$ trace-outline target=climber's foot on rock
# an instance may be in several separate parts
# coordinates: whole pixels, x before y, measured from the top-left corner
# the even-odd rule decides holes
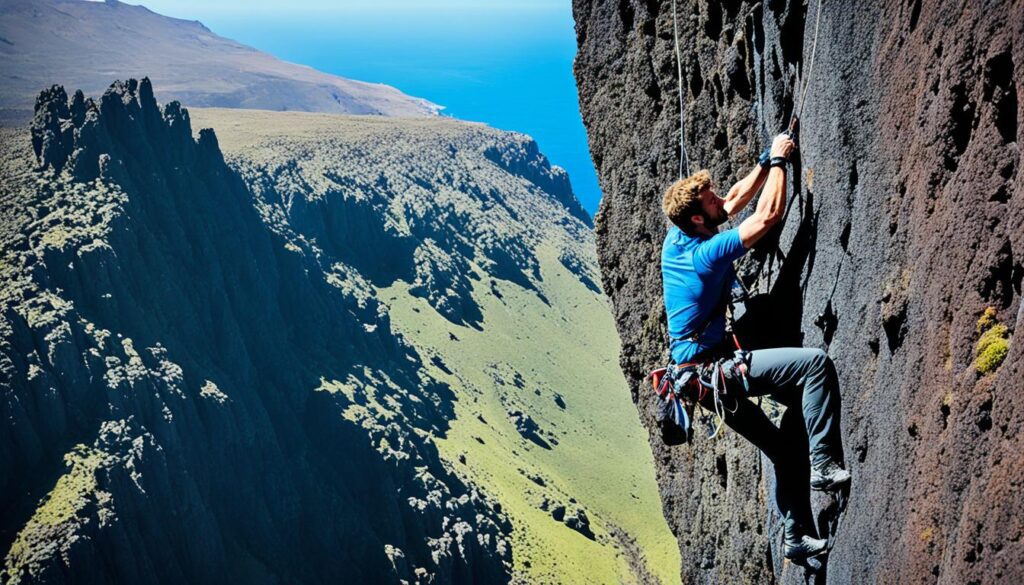
[[[832,460],[827,460],[822,463],[811,466],[810,484],[812,489],[820,491],[834,491],[850,481],[851,475],[849,471],[841,467]]]
[[[828,541],[823,539],[817,539],[805,535],[794,541],[786,540],[784,543],[784,556],[788,559],[798,561],[818,556],[828,552]]]

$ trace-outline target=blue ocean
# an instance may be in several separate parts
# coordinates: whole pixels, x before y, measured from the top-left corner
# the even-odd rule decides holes
[[[444,114],[464,120],[479,121],[501,129],[523,132],[532,136],[552,162],[568,170],[576,194],[591,215],[596,211],[601,196],[590,157],[579,111],[572,66],[575,50],[575,32],[569,2],[414,2],[390,0],[347,7],[328,3],[293,3],[286,12],[267,4],[175,2],[157,0],[143,3],[155,11],[175,17],[200,20],[214,32],[291,61],[349,78],[392,85],[411,95],[425,98],[445,107]]]

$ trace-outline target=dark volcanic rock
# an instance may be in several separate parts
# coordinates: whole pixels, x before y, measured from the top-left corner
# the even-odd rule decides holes
[[[174,101],[159,109],[148,80],[115,83],[96,104],[55,88],[41,94],[31,136],[4,130],[0,278],[0,544],[5,552],[3,583],[360,582],[507,582],[510,573],[509,524],[496,508],[443,464],[432,438],[444,434],[455,409],[453,389],[429,376],[423,357],[395,331],[380,303],[336,275],[311,248],[294,243],[223,157],[212,130],[193,138],[189,114]]]
[[[551,508],[551,515],[554,520],[560,522],[564,521],[566,509],[565,506],[561,504],[557,504]]]
[[[541,430],[539,426],[530,415],[519,410],[511,410],[506,413],[510,421],[514,426],[517,432],[524,438],[546,449],[551,449],[551,445],[541,434]]]
[[[589,520],[584,510],[580,508],[576,508],[572,513],[565,517],[564,522],[567,527],[578,532],[589,539],[594,540],[595,536],[591,529]]]
[[[566,404],[562,395],[556,393],[554,396],[554,400],[557,406],[562,409],[564,410],[566,408]]]
[[[851,504],[826,570],[832,583],[894,582],[919,583],[1017,582],[1024,579],[1023,435],[1018,430],[1024,422],[1024,348],[1013,337],[1022,317],[1021,282],[1024,271],[1024,175],[1020,171],[1020,89],[1024,80],[1024,11],[1017,2],[959,3],[917,2],[823,3],[816,54],[803,113],[800,155],[790,174],[790,203],[784,225],[745,260],[739,270],[764,295],[750,309],[743,339],[752,347],[800,344],[827,348],[842,376],[845,455],[854,475]],[[604,289],[611,297],[623,348],[621,363],[644,421],[652,429],[652,394],[639,383],[646,372],[667,359],[658,257],[666,225],[660,209],[661,192],[679,173],[679,111],[670,1],[576,0],[574,4],[579,49],[575,67],[581,105],[604,196],[596,222]],[[818,3],[679,0],[685,140],[693,168],[709,168],[724,192],[790,118],[801,73],[807,77]],[[679,539],[684,583],[801,582],[803,570],[782,561],[776,518],[760,485],[773,485],[772,466],[737,436],[668,449],[651,433],[666,514]],[[799,456],[801,432],[779,437]],[[988,307],[995,322],[977,323]]]
[[[64,88],[60,86],[54,86],[40,94],[35,105],[35,115],[31,124],[33,149],[41,168],[49,167],[58,172],[62,169],[71,153],[73,142],[74,125],[71,120],[71,113]]]

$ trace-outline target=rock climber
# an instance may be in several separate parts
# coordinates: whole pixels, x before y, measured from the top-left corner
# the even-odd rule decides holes
[[[782,219],[786,203],[786,171],[795,143],[788,132],[778,135],[752,171],[732,187],[724,198],[717,195],[707,169],[675,182],[664,193],[663,210],[673,225],[668,231],[662,249],[662,274],[672,360],[677,364],[713,362],[733,355],[732,339],[727,339],[726,306],[737,277],[731,264],[746,253]],[[728,381],[729,392],[754,396],[766,396],[801,410],[809,445],[811,489],[834,492],[850,482],[851,474],[843,468],[840,435],[840,394],[837,374],[831,359],[820,349],[792,347],[754,350],[747,353],[746,386]],[[791,478],[776,464],[776,500],[784,520],[784,556],[798,561],[828,552],[828,540],[813,537],[794,509],[800,507],[794,500],[801,491],[793,488]],[[783,447],[768,444],[765,424],[775,428],[750,401],[740,398],[749,407],[725,413],[724,423],[758,446],[775,463],[771,450]],[[763,187],[755,211],[735,228],[719,231],[719,226],[742,210]],[[804,505],[809,506],[809,493],[803,485]]]

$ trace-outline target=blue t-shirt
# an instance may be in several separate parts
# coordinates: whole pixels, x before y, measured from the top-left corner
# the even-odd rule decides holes
[[[665,304],[668,320],[668,329],[671,340],[670,349],[673,360],[677,363],[689,361],[697,354],[718,345],[725,337],[725,315],[723,310],[712,317],[712,313],[719,307],[724,294],[730,294],[735,278],[732,262],[748,251],[743,245],[736,227],[710,237],[698,235],[692,237],[674,226],[669,229],[664,241],[662,253],[662,270]],[[696,341],[685,340],[706,325],[706,328]]]

